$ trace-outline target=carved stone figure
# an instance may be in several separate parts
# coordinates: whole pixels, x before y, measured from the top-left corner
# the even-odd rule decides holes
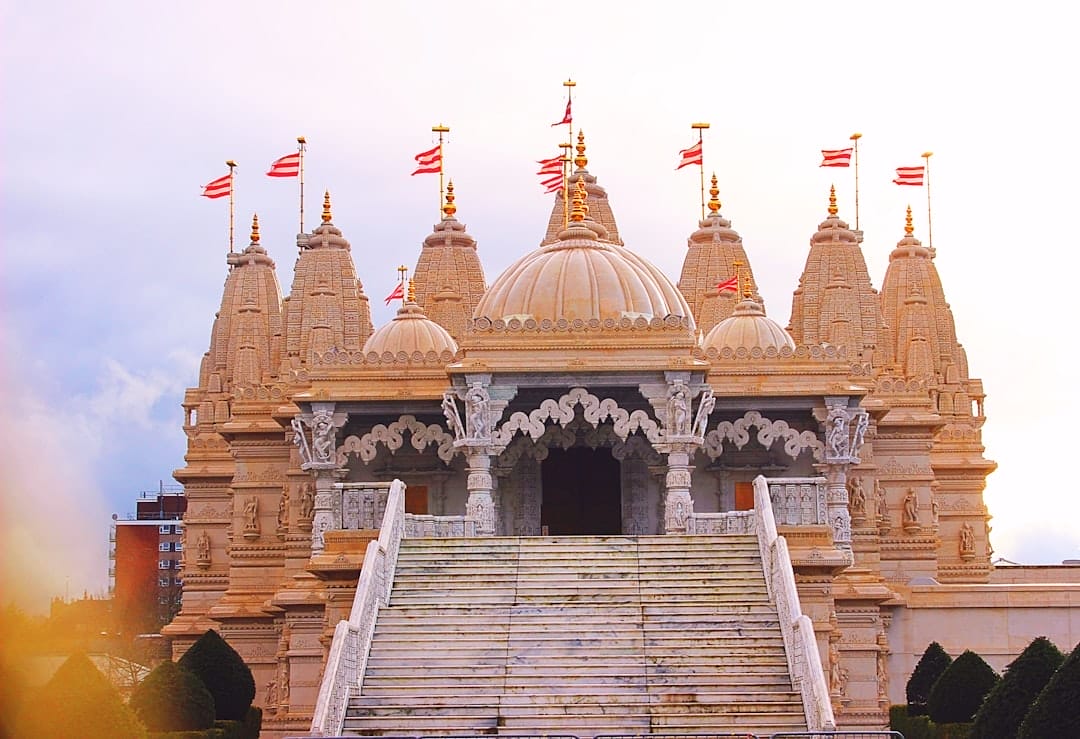
[[[850,509],[853,514],[865,514],[866,494],[863,483],[862,477],[857,477],[852,478],[849,484],[849,501]]]
[[[940,505],[937,497],[932,490],[930,501],[932,522],[935,526],[939,523]]]
[[[288,483],[283,486],[279,501],[277,527],[283,530],[288,528],[288,510],[289,500]]]
[[[198,563],[208,565],[211,561],[211,542],[207,532],[202,530],[196,540],[197,560]]]
[[[875,480],[875,492],[876,514],[879,521],[886,521],[888,517],[887,510],[887,495],[885,490],[879,480]]]
[[[706,387],[702,394],[698,409],[693,426],[692,433],[694,436],[703,437],[707,428],[709,418],[715,406],[716,400],[711,387]]]
[[[848,419],[845,411],[838,408],[830,409],[827,433],[827,444],[830,456],[834,458],[847,458],[850,448],[848,430]]]
[[[244,505],[245,527],[245,532],[259,532],[258,513],[258,498],[254,495],[250,495]]]
[[[913,526],[918,527],[918,518],[919,506],[917,494],[913,488],[909,488],[905,496],[903,511],[903,524],[907,529]]]
[[[302,464],[310,464],[312,460],[311,449],[309,445],[302,420],[298,418],[293,418],[291,424],[294,432],[292,443],[298,447],[301,458]]]
[[[461,440],[465,438],[465,430],[463,426],[461,417],[452,391],[448,391],[443,395],[442,408],[449,430],[454,436],[455,440]]]
[[[266,684],[265,707],[268,708],[276,707],[278,700],[277,684],[276,680],[272,679]]]
[[[489,417],[489,396],[487,390],[479,385],[473,385],[466,394],[465,403],[469,437],[475,439],[485,439],[490,438]]]
[[[864,411],[859,413],[853,439],[851,445],[851,454],[857,456],[863,444],[869,423],[869,414]]]
[[[974,530],[970,523],[965,521],[962,525],[960,531],[960,539],[959,550],[962,557],[971,558],[975,553],[975,547]]]
[[[305,521],[310,522],[314,513],[314,490],[311,482],[304,482],[301,487],[300,504],[300,518]]]
[[[840,665],[840,658],[838,640],[830,640],[829,655],[829,669],[830,691],[834,694],[840,694],[843,688],[842,684],[843,682],[842,669]]]
[[[332,412],[325,410],[314,411],[312,422],[312,457],[314,462],[331,462],[334,449],[335,430],[333,425]]]
[[[672,435],[679,436],[688,435],[690,431],[689,420],[690,415],[689,404],[689,391],[685,383],[678,382],[669,391],[668,401],[667,405],[669,430]]]

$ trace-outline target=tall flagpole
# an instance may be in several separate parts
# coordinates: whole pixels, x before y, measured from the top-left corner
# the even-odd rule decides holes
[[[705,220],[705,185],[703,159],[703,130],[710,128],[710,124],[703,122],[691,123],[691,128],[697,130],[699,134],[699,147],[702,153],[701,161],[699,162],[700,178],[701,202],[701,219]]]
[[[854,157],[855,179],[855,231],[859,232],[859,172],[858,143],[863,134],[857,132],[851,135],[850,138],[854,143]]]
[[[562,150],[561,160],[563,177],[562,182],[562,190],[564,202],[564,229],[568,228],[569,218],[569,198],[567,197],[569,178],[569,170],[572,159],[570,155],[572,144],[568,142],[564,142],[559,145]]]
[[[400,265],[397,270],[399,274],[399,281],[402,291],[401,299],[402,301],[403,308],[407,299],[407,291],[406,278],[408,271],[408,267],[405,265]]]
[[[572,79],[568,79],[561,84],[567,88],[568,102],[568,109],[571,105],[572,101],[572,91],[576,84]],[[568,137],[571,142],[573,142],[573,130],[572,109],[569,124],[569,128]]]
[[[440,159],[439,180],[439,196],[438,211],[441,215],[444,202],[444,179],[445,157],[443,148],[444,144],[443,134],[450,132],[449,128],[441,125],[433,126],[431,130],[439,134],[439,155]]]
[[[234,253],[234,223],[235,181],[234,171],[237,166],[236,162],[230,159],[225,162],[229,168],[229,180],[230,184],[229,193],[229,254]]]
[[[925,161],[925,174],[926,180],[927,202],[928,230],[928,248],[933,249],[932,238],[931,200],[930,183],[930,158],[934,153],[930,151],[926,151],[922,155]]]
[[[299,206],[300,234],[304,234],[304,154],[306,147],[306,139],[303,135],[297,137],[299,153]]]

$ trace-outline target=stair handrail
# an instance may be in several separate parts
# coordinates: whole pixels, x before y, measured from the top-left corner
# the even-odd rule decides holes
[[[812,623],[802,610],[786,540],[778,534],[766,478],[759,475],[753,482],[754,489],[756,528],[768,594],[776,604],[792,685],[800,692],[808,731],[835,730],[836,724]]]
[[[396,478],[391,484],[386,507],[378,539],[368,543],[349,619],[340,621],[336,626],[324,671],[309,733],[313,736],[336,736],[342,733],[350,689],[360,689],[368,658],[378,609],[388,603],[405,522],[405,484]]]

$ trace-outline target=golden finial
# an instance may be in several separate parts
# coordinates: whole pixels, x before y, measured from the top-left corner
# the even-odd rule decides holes
[[[258,216],[254,213],[251,229],[250,240],[252,244],[258,244],[260,240]]]
[[[837,216],[838,212],[835,185],[831,185],[830,190],[828,212],[831,217]]]
[[[907,207],[906,215],[905,232],[906,236],[911,237],[914,231],[912,215],[912,210],[910,204]]]
[[[711,186],[709,190],[710,198],[708,202],[708,206],[711,216],[718,216],[721,207],[721,203],[718,198],[718,181],[714,171],[711,178]]]
[[[322,223],[330,223],[332,218],[331,211],[331,204],[329,191],[327,189],[324,193],[324,197],[322,217]]]
[[[407,302],[414,303],[415,301],[415,295],[414,280],[410,278],[408,282]]]
[[[448,183],[445,198],[445,203],[443,207],[444,218],[452,218],[456,212],[457,208],[454,202],[455,199],[453,181],[451,179]]]
[[[574,163],[577,168],[583,169],[587,166],[588,160],[585,154],[586,148],[583,131],[579,129],[578,138],[578,142],[576,146],[577,155],[574,159]]]
[[[586,203],[587,197],[587,193],[584,180],[584,176],[579,176],[572,201],[573,205],[570,217],[571,221],[577,223],[584,221],[588,208]]]

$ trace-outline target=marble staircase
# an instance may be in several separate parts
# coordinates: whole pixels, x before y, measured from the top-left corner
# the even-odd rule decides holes
[[[503,734],[572,734],[583,738],[601,734],[693,733],[806,731],[806,721],[799,693],[793,689],[776,608],[768,599],[756,535],[700,536],[403,539],[389,605],[379,610],[360,695],[349,695],[343,735]]]

